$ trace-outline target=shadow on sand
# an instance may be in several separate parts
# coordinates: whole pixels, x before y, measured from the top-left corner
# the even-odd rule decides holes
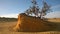
[[[19,32],[42,32],[53,31],[59,31],[60,33],[60,22],[52,22],[44,21],[47,23],[43,23],[48,25],[46,26],[50,26],[50,29],[46,31],[16,31]]]
[[[49,26],[53,26],[50,28],[52,29],[47,31],[60,31],[60,22],[50,22],[46,21],[48,25]]]

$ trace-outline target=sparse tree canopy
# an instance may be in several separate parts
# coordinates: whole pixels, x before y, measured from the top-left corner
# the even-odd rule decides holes
[[[50,9],[51,5],[50,7],[44,0],[43,2],[43,6],[41,10],[40,9],[36,1],[37,0],[33,0],[31,1],[32,3],[32,7],[31,7],[24,12],[28,15],[31,14],[31,15],[34,14],[36,16],[41,18],[41,17],[46,15],[48,11],[49,13]]]

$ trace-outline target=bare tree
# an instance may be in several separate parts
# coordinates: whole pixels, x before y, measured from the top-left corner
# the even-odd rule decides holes
[[[30,13],[32,16],[32,12],[35,16],[38,16],[39,11],[39,7],[36,1],[37,0],[33,0],[31,1],[32,3],[32,7],[30,7],[28,11],[25,12],[29,15]]]
[[[29,16],[30,13],[32,16],[32,13],[36,16],[41,18],[47,14],[47,12],[51,11],[50,7],[52,6],[50,6],[43,0],[43,6],[41,10],[40,9],[36,1],[37,0],[33,0],[31,1],[32,3],[32,7],[31,7],[27,10],[26,11],[26,12]]]
[[[47,13],[48,12],[52,11],[51,10],[50,8],[52,7],[50,6],[43,0],[43,6],[41,10],[40,17],[42,18],[43,15],[44,17]]]

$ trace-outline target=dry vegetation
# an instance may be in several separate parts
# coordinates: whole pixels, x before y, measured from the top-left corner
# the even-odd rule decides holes
[[[53,22],[60,22],[60,18],[48,18],[48,21]]]
[[[53,20],[56,20],[56,19],[49,19],[51,23],[50,24],[57,24],[55,25],[56,28],[54,28],[53,30],[50,31],[44,31],[44,32],[14,32],[14,31],[12,31],[12,27],[14,27],[14,25],[16,25],[17,21],[15,18],[13,21],[12,19],[9,19],[9,21],[7,19],[5,19],[1,21],[1,19],[0,19],[0,34],[60,34],[60,19],[57,19],[57,22],[56,21],[52,22]],[[59,21],[58,20],[59,20]],[[51,28],[52,28],[52,27]]]

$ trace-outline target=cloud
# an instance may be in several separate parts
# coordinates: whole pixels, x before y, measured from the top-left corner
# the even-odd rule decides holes
[[[0,17],[6,17],[13,18],[17,18],[18,16],[18,14],[3,14],[5,15],[0,15]]]
[[[60,8],[60,4],[58,5],[52,6],[51,9],[58,8]]]
[[[55,11],[49,13],[44,17],[49,18],[60,18],[60,5],[54,5],[56,6],[52,6],[51,9]]]
[[[46,15],[45,17],[48,18],[60,18],[60,11],[54,11],[56,12],[51,12]],[[0,15],[0,17],[5,17],[14,18],[18,18],[18,14],[2,14],[4,15]]]
[[[57,11],[49,13],[44,17],[49,18],[60,18],[60,11]]]

